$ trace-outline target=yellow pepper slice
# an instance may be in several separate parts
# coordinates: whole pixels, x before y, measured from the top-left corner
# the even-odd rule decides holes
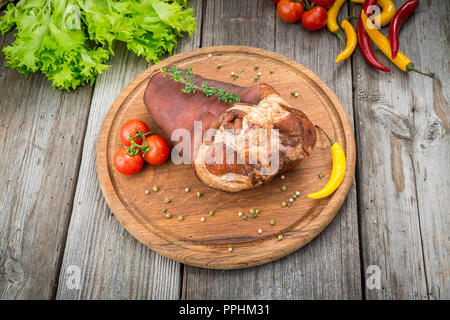
[[[343,40],[341,36],[339,31],[339,27],[337,23],[337,17],[341,8],[345,2],[347,0],[336,0],[330,8],[328,9],[327,24],[329,31],[337,35],[339,39],[343,42]]]
[[[336,63],[337,63],[346,59],[350,57],[354,51],[356,47],[357,43],[357,35],[353,27],[350,23],[349,21],[344,19],[341,24],[342,29],[344,30],[346,35],[347,41],[346,48],[337,56]]]
[[[326,197],[330,195],[339,187],[343,180],[345,174],[346,168],[346,159],[345,154],[343,150],[340,145],[329,137],[323,129],[316,125],[316,127],[322,131],[326,136],[330,142],[333,162],[332,172],[329,180],[325,186],[319,191],[308,195],[309,198],[314,199],[318,199]]]
[[[375,16],[374,21],[376,24],[381,26],[382,27],[386,26],[390,23],[394,16],[396,12],[396,9],[394,3],[390,0],[377,0],[377,4],[381,9],[382,10],[380,14],[380,15]],[[351,0],[352,2],[357,3],[363,4],[365,0]]]
[[[382,34],[368,18],[363,9],[361,15],[362,22],[366,31],[371,39],[386,56],[398,67],[402,70],[406,72],[414,71],[426,76],[434,77],[434,74],[432,73],[427,74],[415,69],[414,63],[403,53],[399,50],[395,58],[392,58],[391,48],[389,40]]]

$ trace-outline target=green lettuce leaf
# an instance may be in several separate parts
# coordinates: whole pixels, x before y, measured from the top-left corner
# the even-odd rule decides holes
[[[106,63],[113,52],[113,42],[116,40],[125,42],[130,50],[150,61],[157,62],[162,55],[171,53],[178,40],[185,33],[192,34],[195,30],[196,21],[192,9],[186,9],[189,0],[21,0],[16,5],[9,4],[5,13],[0,19],[0,33],[4,34],[16,28],[15,42],[3,49],[9,67],[13,68],[24,74],[40,71],[52,81],[54,88],[70,90],[84,84],[92,84],[97,76],[109,67]]]

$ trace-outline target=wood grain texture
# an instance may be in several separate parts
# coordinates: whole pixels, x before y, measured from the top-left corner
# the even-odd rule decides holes
[[[111,62],[112,68],[97,79],[84,143],[82,160],[69,231],[59,281],[57,299],[179,299],[181,280],[180,265],[149,250],[138,242],[119,224],[110,211],[103,197],[98,183],[95,163],[96,157],[97,139],[102,121],[115,98],[132,79],[148,67],[147,63],[130,52],[121,44]],[[186,51],[199,46],[200,34],[196,33],[191,37],[181,40],[176,52]],[[82,277],[79,289],[72,289],[67,284],[73,271],[73,266],[80,267]],[[201,1],[191,1],[191,5],[195,10],[199,27],[201,24]]]
[[[360,272],[355,188],[353,186],[340,212],[329,226],[312,242],[298,251],[280,260],[266,265],[235,271],[223,271],[207,270],[185,266],[183,284],[183,298],[188,299],[331,299],[347,298],[361,299]],[[310,33],[295,25],[284,24],[276,16],[275,7],[267,1],[251,2],[230,1],[215,1],[208,4],[206,10],[210,17],[205,17],[203,45],[214,45],[229,44],[232,36],[232,43],[243,43],[261,47],[277,52],[308,66],[328,84],[341,100],[352,118],[351,66],[349,62],[336,66],[328,55],[334,55],[340,50],[339,43],[328,32]],[[257,37],[263,35],[266,40],[256,41],[250,32],[256,32]],[[213,35],[207,35],[212,26],[221,31]],[[248,28],[237,35],[229,30],[240,30]],[[247,26],[243,21],[255,21]],[[257,6],[264,6],[258,9],[258,13],[254,12]],[[228,10],[220,11],[225,5]],[[253,6],[253,10],[246,6]]]
[[[7,67],[5,58],[1,53],[0,60],[0,89],[2,93],[0,104],[0,186],[0,299],[51,299],[56,291],[56,285],[71,209],[81,155],[81,150],[93,88],[86,87],[70,93],[52,89],[51,82],[41,75],[37,74],[26,77]],[[12,42],[12,34],[0,38],[0,49]]]
[[[300,64],[274,53],[250,47],[236,46],[217,47],[213,46],[180,54],[169,58],[143,72],[124,89],[109,110],[104,120],[98,140],[97,157],[97,170],[102,191],[112,211],[124,227],[140,241],[152,249],[177,261],[206,268],[229,269],[242,268],[266,263],[287,255],[306,244],[327,226],[334,217],[345,199],[353,179],[356,153],[352,128],[346,113],[336,96],[317,76]],[[319,125],[339,142],[346,152],[347,164],[346,176],[338,190],[331,196],[319,201],[309,199],[306,195],[322,188],[327,179],[321,181],[317,175],[319,171],[329,177],[332,167],[332,160],[329,142],[324,136],[319,137],[313,153],[297,167],[286,173],[284,182],[278,177],[266,185],[233,194],[209,188],[196,178],[190,165],[177,165],[170,161],[160,166],[146,166],[138,174],[131,176],[122,175],[115,170],[113,164],[114,155],[121,146],[118,136],[122,124],[133,118],[143,119],[154,134],[161,134],[157,126],[152,120],[143,102],[143,97],[150,75],[161,68],[176,65],[184,68],[191,67],[201,77],[230,82],[243,87],[254,86],[256,73],[262,72],[261,78],[270,83],[291,106],[304,112],[313,123]],[[291,194],[300,189],[301,194],[290,207],[282,207],[281,202],[289,200]],[[245,70],[238,79],[230,80],[232,70]],[[248,212],[252,208],[263,209],[256,220]],[[151,190],[152,186],[159,186],[159,191],[146,196],[143,191]],[[246,222],[236,214],[241,211],[250,216]],[[162,211],[165,207],[174,217],[168,220]],[[300,94],[299,99],[291,95],[292,87]],[[209,210],[216,210],[213,217],[208,216]],[[182,223],[177,219],[178,215],[185,217]],[[283,241],[278,240],[279,233],[284,235]],[[287,186],[288,190],[282,192],[281,185]],[[186,187],[192,189],[190,193],[183,192]],[[204,195],[199,199],[195,192],[200,192]],[[173,199],[169,204],[164,202],[165,198]],[[269,225],[272,219],[277,220],[274,226]],[[218,72],[217,64],[223,65]],[[206,217],[206,221],[202,223],[200,219]],[[271,74],[269,69],[278,70]],[[253,69],[258,64],[258,72]],[[258,235],[258,229],[264,230]],[[232,252],[227,251],[232,246]]]
[[[4,6],[10,2],[12,2],[15,0],[0,0],[0,9]]]
[[[417,11],[404,25],[400,35],[400,48],[413,60],[417,68],[436,72],[438,79],[434,80],[415,74],[406,74],[396,68],[379,51],[375,51],[381,61],[392,69],[391,73],[382,73],[368,67],[358,50],[354,58],[355,113],[359,154],[358,163],[358,177],[363,259],[365,268],[372,264],[381,268],[381,289],[365,289],[367,299],[448,299],[450,295],[449,274],[449,224],[450,200],[448,193],[450,182],[449,168],[450,152],[448,120],[450,115],[448,103],[449,99],[449,52],[448,31],[449,19],[447,13],[450,9],[448,1],[422,1]],[[354,5],[353,15],[361,9]]]

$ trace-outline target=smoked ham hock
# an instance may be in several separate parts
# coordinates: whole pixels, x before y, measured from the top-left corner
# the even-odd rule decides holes
[[[145,105],[156,124],[161,128],[168,138],[181,145],[183,138],[188,140],[190,149],[183,148],[181,153],[188,152],[190,162],[198,178],[208,186],[228,192],[236,192],[265,184],[277,175],[293,168],[311,153],[316,141],[316,129],[303,112],[293,108],[283,100],[273,87],[263,83],[247,87],[242,87],[227,83],[195,76],[192,81],[199,87],[194,95],[183,92],[184,84],[174,81],[171,76],[156,71],[150,78],[144,96]],[[229,93],[238,95],[241,100],[233,105],[219,100],[217,96],[206,96],[201,89],[205,81],[210,86],[224,89]],[[178,140],[173,135],[180,129],[189,134]]]

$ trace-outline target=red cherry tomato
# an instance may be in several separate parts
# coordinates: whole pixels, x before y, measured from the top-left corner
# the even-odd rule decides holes
[[[321,5],[328,9],[334,4],[335,0],[310,0],[310,2],[312,2],[318,5]]]
[[[305,12],[302,17],[302,23],[305,28],[309,30],[313,31],[321,29],[326,25],[327,21],[327,10],[320,6],[316,6],[311,9]]]
[[[141,170],[143,166],[143,159],[140,153],[138,153],[135,155],[130,155],[127,151],[127,147],[123,147],[117,151],[113,159],[113,164],[117,171],[123,174],[127,175],[131,175],[135,174]]]
[[[130,137],[135,136],[137,131],[140,131],[145,134],[145,133],[149,132],[149,128],[148,127],[143,121],[135,119],[133,119],[124,123],[121,128],[119,133],[119,137],[122,143],[127,147],[131,146],[131,141],[127,138]],[[133,140],[138,144],[142,144],[141,138],[137,137]]]
[[[281,0],[277,5],[277,10],[278,14],[283,21],[290,23],[294,23],[299,21],[302,17],[304,11],[304,7],[302,2],[296,2],[289,0]]]
[[[160,136],[156,135],[146,137],[145,139],[149,149],[144,155],[145,161],[153,165],[158,165],[164,163],[168,158],[170,154],[170,148],[168,144],[164,138]]]

